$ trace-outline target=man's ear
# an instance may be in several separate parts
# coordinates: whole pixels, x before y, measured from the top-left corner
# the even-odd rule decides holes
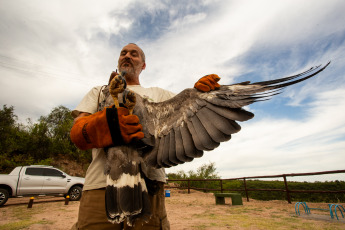
[[[145,61],[142,67],[142,71],[143,70],[146,68],[146,64]]]

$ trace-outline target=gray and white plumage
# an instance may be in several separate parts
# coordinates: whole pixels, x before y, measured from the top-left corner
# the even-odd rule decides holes
[[[144,164],[157,168],[162,167],[166,168],[192,161],[195,158],[202,157],[205,151],[210,151],[218,147],[221,143],[231,139],[231,135],[240,131],[241,127],[237,122],[246,121],[254,117],[253,113],[246,111],[242,107],[258,101],[268,100],[272,96],[279,94],[281,89],[312,77],[324,70],[330,63],[323,66],[313,67],[303,73],[279,79],[253,83],[247,82],[229,85],[222,85],[219,89],[205,93],[199,91],[194,88],[186,89],[174,97],[164,102],[153,103],[136,94],[136,103],[133,113],[139,117],[145,136],[142,140],[129,146],[110,147],[107,152],[108,159],[105,172],[112,180],[108,181],[106,200],[107,206],[107,214],[111,221],[120,222],[126,217],[131,225],[138,216],[149,216],[150,212],[147,206],[147,192],[140,165]],[[138,182],[136,186],[116,183],[116,178],[120,178],[122,169],[124,169],[123,173],[137,176],[135,180],[128,180]],[[130,194],[127,189],[123,189],[127,186],[134,189]],[[121,212],[121,203],[126,208]],[[127,195],[121,196],[125,191]],[[121,163],[121,158],[126,159]],[[125,168],[120,165],[127,165]],[[127,173],[127,166],[130,172]]]

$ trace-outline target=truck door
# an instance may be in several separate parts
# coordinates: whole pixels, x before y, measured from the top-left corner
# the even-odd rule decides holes
[[[43,185],[42,190],[43,193],[46,194],[53,194],[64,193],[66,189],[67,184],[67,180],[66,175],[62,172],[56,169],[49,168],[45,168],[44,171],[44,176],[45,176]]]
[[[43,172],[43,168],[39,168],[30,167],[26,168],[25,173],[21,175],[20,180],[20,182],[18,186],[18,194],[16,195],[22,195],[33,194],[31,195],[37,194],[41,194],[41,190],[43,185],[44,177]]]

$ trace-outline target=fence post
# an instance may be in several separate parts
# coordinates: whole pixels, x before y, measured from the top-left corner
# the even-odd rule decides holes
[[[65,198],[65,205],[68,205],[69,203],[70,198],[68,194]]]
[[[27,208],[32,208],[34,200],[34,197],[31,197],[28,204]]]
[[[291,199],[288,187],[287,180],[286,181],[286,177],[284,174],[283,179],[284,177],[284,181],[286,193],[288,203],[292,204],[291,203]]]
[[[221,193],[223,193],[223,180],[220,180]]]
[[[190,194],[190,179],[188,179],[188,194]]]
[[[246,178],[243,178],[244,182],[245,191],[247,199],[247,202],[249,202],[249,197],[247,188],[246,183]]]

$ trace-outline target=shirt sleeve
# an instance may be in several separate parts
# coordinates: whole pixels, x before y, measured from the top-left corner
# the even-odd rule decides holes
[[[72,111],[72,115],[74,118],[78,116],[80,113],[84,112],[92,114],[96,112],[97,112],[98,100],[99,95],[101,88],[101,86],[97,86],[97,87],[92,88],[84,97],[77,107]]]

